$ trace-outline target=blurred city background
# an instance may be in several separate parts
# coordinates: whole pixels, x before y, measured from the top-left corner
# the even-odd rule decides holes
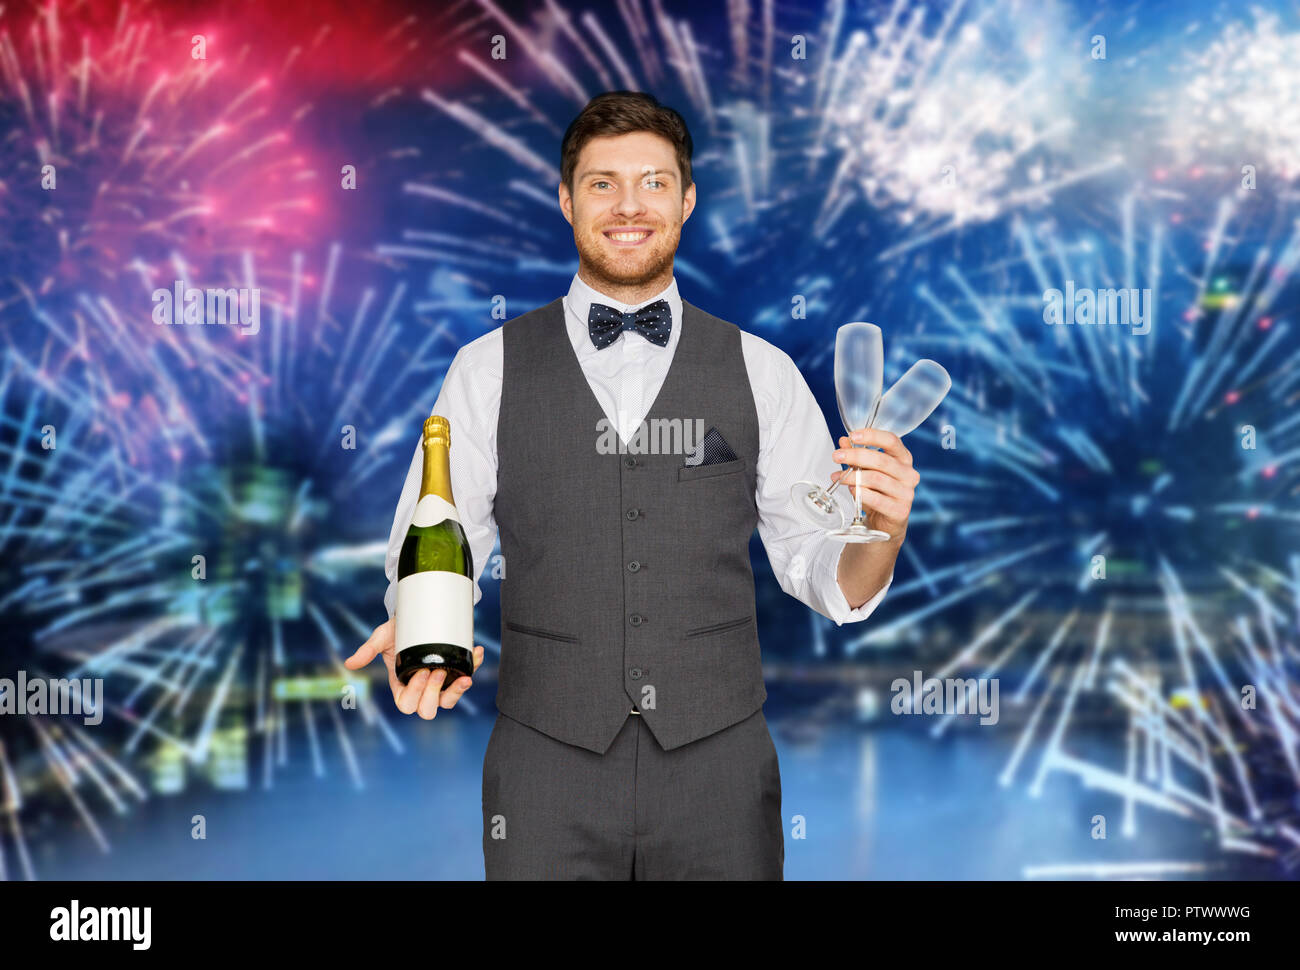
[[[0,878],[481,878],[480,768],[494,712],[499,583],[486,563],[474,625],[489,658],[464,702],[432,723],[399,715],[376,669],[352,675],[340,664],[385,616],[383,554],[402,480],[447,366],[461,345],[515,316],[564,293],[577,260],[555,200],[560,134],[590,95],[617,86],[648,90],[686,114],[695,139],[699,208],[684,230],[676,274],[684,298],[778,345],[794,358],[839,434],[831,371],[836,327],[866,319],[884,328],[887,386],[920,356],[939,360],[955,382],[939,412],[906,440],[923,477],[892,591],[867,623],[838,627],[781,592],[754,537],[760,632],[787,819],[803,816],[805,838],[786,838],[787,878],[1294,878],[1300,859],[1300,561],[1296,541],[1300,430],[1296,264],[1300,256],[1300,24],[1290,4],[1054,2],[715,2],[187,3],[16,2],[0,11],[0,678],[101,679],[102,721],[57,714],[0,714]],[[260,290],[261,330],[156,325],[152,292],[178,282]],[[998,678],[1000,718],[895,716],[890,684],[925,677]],[[1147,325],[1046,326],[1044,293],[1069,286],[1149,291]]]

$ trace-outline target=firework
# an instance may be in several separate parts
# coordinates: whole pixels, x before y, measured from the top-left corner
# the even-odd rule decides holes
[[[1234,20],[1193,54],[1180,56],[1175,82],[1161,107],[1164,145],[1172,152],[1174,165],[1185,166],[1225,165],[1240,178],[1242,165],[1254,165],[1261,179],[1270,174],[1290,183],[1300,176],[1300,66],[1300,32],[1288,31],[1277,13],[1254,8],[1250,24]]]
[[[357,732],[373,731],[398,750],[403,746],[370,692],[370,681],[346,671],[341,661],[374,626],[373,608],[380,602],[385,526],[357,509],[381,510],[374,491],[405,472],[416,435],[455,347],[445,328],[412,317],[404,285],[334,245],[316,263],[299,251],[277,265],[246,264],[262,290],[266,324],[243,348],[243,359],[264,378],[241,389],[238,407],[196,407],[201,438],[167,476],[122,463],[114,450],[80,443],[94,425],[85,415],[64,435],[75,455],[65,472],[9,489],[33,522],[19,534],[33,538],[6,557],[19,571],[5,604],[26,632],[23,644],[61,677],[98,679],[105,685],[103,710],[116,756],[146,772],[154,792],[171,793],[201,776],[216,787],[272,786],[279,771],[304,761],[321,777],[338,762],[356,787],[365,784]],[[39,425],[39,406],[26,421]],[[16,740],[6,750],[15,765]]]
[[[192,338],[152,324],[152,293],[180,279],[194,287],[222,277],[248,253],[307,238],[315,222],[314,174],[292,136],[305,108],[279,103],[271,70],[257,71],[246,50],[196,59],[190,31],[168,27],[153,6],[121,7],[106,22],[95,5],[64,5],[51,1],[6,21],[0,33],[0,172],[0,217],[7,229],[0,243],[0,316],[9,348],[30,358],[43,354],[43,376],[82,387],[85,399],[113,426],[118,445],[133,460],[144,460],[134,445],[137,418],[149,428],[166,424],[182,437],[196,426],[186,402],[196,382],[234,386],[249,378],[229,345],[200,355],[211,370],[196,375]]]
[[[1230,202],[1198,228],[1171,220],[1170,208],[1133,193],[1121,199],[1108,232],[1064,234],[1052,225],[1014,221],[1006,228],[1015,258],[996,270],[949,265],[940,278],[916,283],[918,331],[906,339],[909,351],[967,363],[939,420],[913,434],[932,449],[913,520],[930,528],[931,542],[911,552],[919,576],[890,590],[895,602],[924,601],[850,640],[851,652],[895,642],[905,633],[970,617],[976,629],[942,665],[941,678],[956,670],[1017,684],[1013,704],[1024,709],[1026,722],[1002,779],[1006,785],[1027,776],[1031,795],[1060,772],[1122,799],[1125,835],[1135,833],[1139,805],[1212,824],[1222,849],[1286,858],[1297,850],[1295,743],[1297,707],[1288,646],[1298,603],[1293,549],[1300,428],[1292,413],[1300,348],[1278,311],[1294,291],[1295,236],[1286,233],[1242,254],[1226,241],[1251,235],[1232,221]],[[1045,324],[1050,291],[1078,286],[1101,292],[1127,290],[1146,303],[1124,322]],[[1070,744],[1079,724],[1125,724],[1126,746],[1109,761]],[[1003,593],[1005,577],[1029,577]]]
[[[1142,169],[1095,135],[1095,68],[1079,51],[1087,15],[1058,4],[829,4],[813,10],[731,1],[717,36],[654,0],[621,0],[613,13],[545,0],[528,16],[478,0],[363,31],[334,29],[329,9],[274,5],[304,40],[265,59],[246,47],[195,63],[189,41],[149,4],[97,20],[97,4],[41,5],[0,27],[0,213],[15,230],[0,245],[0,318],[5,334],[5,621],[13,654],[29,672],[105,679],[105,732],[63,719],[0,719],[7,871],[31,874],[28,843],[46,806],[103,836],[96,813],[206,778],[235,789],[303,764],[362,783],[359,723],[338,701],[351,688],[367,731],[398,744],[371,697],[338,662],[371,627],[391,503],[376,498],[377,482],[398,482],[454,350],[506,316],[554,298],[577,268],[569,228],[557,211],[558,135],[591,93],[611,87],[645,88],[685,111],[696,134],[701,207],[686,228],[676,267],[685,297],[779,343],[823,393],[837,325],[872,318],[886,327],[890,378],[920,356],[940,359],[954,374],[955,390],[934,422],[909,437],[923,475],[902,570],[878,619],[850,630],[808,615],[814,655],[830,659],[910,643],[943,671],[1004,677],[1019,727],[1003,779],[1031,792],[1076,777],[1121,805],[1127,834],[1148,811],[1206,824],[1224,850],[1295,861],[1295,639],[1300,563],[1292,553],[1300,446],[1291,199],[1277,195],[1271,225],[1254,200],[1204,176],[1235,168],[1237,145],[1291,180],[1290,36],[1267,14],[1203,46],[1161,98],[1176,169]],[[322,228],[313,170],[336,147],[303,131],[311,73],[333,89],[333,113],[368,112],[354,144],[369,212],[400,212],[377,229],[376,262],[304,247]],[[154,325],[151,295],[175,284],[260,291],[261,331]],[[1044,292],[1077,289],[1150,289],[1145,335],[1120,327],[1044,325]],[[1032,867],[1027,873],[1164,874],[1203,871],[1172,859],[1135,866]],[[35,445],[46,422],[77,444],[51,462]],[[505,61],[484,56],[499,32],[511,45]],[[1118,740],[1102,750],[1085,739],[1098,727]],[[59,189],[35,191],[50,163]],[[1258,702],[1248,713],[1238,695],[1249,684]]]
[[[882,260],[970,225],[990,221],[1027,205],[1044,205],[1062,189],[1117,167],[1119,155],[1103,151],[1081,158],[1070,146],[1077,109],[1089,96],[1083,60],[1067,55],[1075,38],[1071,14],[1053,4],[952,4],[935,27],[926,26],[932,11],[895,2],[881,22],[850,34],[841,53],[826,63],[816,85],[823,99],[815,115],[822,120],[809,154],[814,158],[831,155],[836,169],[815,222],[817,235],[828,233],[839,218],[852,217],[854,192],[877,214],[892,219],[905,230],[905,237],[881,250]]]
[[[103,702],[93,690],[67,695],[58,688],[68,666],[39,643],[35,603],[50,599],[72,610],[81,595],[93,595],[105,581],[104,572],[81,565],[85,562],[101,562],[131,540],[116,512],[141,500],[134,487],[125,487],[111,449],[100,448],[91,422],[84,412],[71,411],[26,380],[15,362],[6,359],[0,379],[0,466],[0,508],[5,509],[0,530],[0,623],[5,631],[4,664],[0,671],[0,703],[10,716],[0,716],[0,876],[36,877],[29,841],[61,833],[62,825],[83,831],[104,852],[110,846],[99,816],[105,809],[121,814],[146,795],[133,769],[119,757],[104,720]],[[37,684],[45,698],[38,703],[27,695],[26,684]],[[60,574],[83,572],[81,583],[63,583]],[[130,582],[129,568],[113,581]]]
[[[1117,152],[1091,150],[1085,158],[1071,146],[1071,120],[1088,98],[1088,80],[1062,51],[1073,36],[1072,18],[1055,6],[956,4],[941,15],[921,6],[904,16],[901,3],[857,15],[834,2],[818,17],[791,15],[779,24],[772,4],[728,4],[732,60],[702,57],[689,20],[668,15],[660,4],[619,4],[617,18],[574,14],[552,1],[528,25],[483,1],[485,16],[463,40],[461,55],[490,86],[488,96],[473,99],[427,86],[420,91],[437,143],[415,140],[394,155],[433,158],[447,155],[446,120],[466,134],[453,145],[468,159],[429,167],[434,174],[400,178],[415,224],[378,248],[379,253],[429,275],[441,309],[462,309],[466,328],[481,327],[485,310],[499,294],[509,307],[538,305],[567,283],[576,266],[568,227],[556,210],[558,135],[587,96],[612,84],[649,88],[690,115],[699,151],[693,165],[704,205],[685,230],[676,272],[697,303],[744,291],[737,323],[777,335],[799,364],[816,364],[823,343],[803,321],[860,319],[863,305],[894,291],[894,276],[928,266],[930,244],[951,234],[1053,201],[1064,190],[1092,180],[1121,163]],[[485,64],[470,52],[503,27],[519,42],[523,57]],[[806,40],[798,58],[791,38]]]
[[[340,664],[353,638],[370,634],[355,605],[378,600],[358,592],[358,578],[382,572],[384,543],[360,528],[353,509],[376,506],[367,497],[385,472],[406,467],[411,428],[418,428],[435,374],[448,363],[446,332],[432,326],[414,348],[401,339],[407,309],[402,283],[385,292],[359,282],[360,271],[334,245],[318,270],[309,272],[304,254],[294,253],[286,266],[257,268],[268,323],[243,355],[266,380],[245,387],[243,412],[215,412],[204,425],[208,453],[186,462],[154,536],[162,573],[138,593],[156,605],[114,647],[98,653],[76,669],[133,683],[121,712],[133,722],[127,752],[149,741],[177,747],[189,762],[203,762],[226,720],[237,733],[246,713],[252,738],[262,741],[262,779],[270,785],[277,765],[286,763],[288,718],[301,718],[315,770],[324,772],[317,721],[333,725],[350,777],[360,785],[361,773],[339,703],[346,690],[360,691],[355,707],[395,745],[400,744],[364,688]],[[94,609],[66,615],[42,634],[68,633],[99,617]]]

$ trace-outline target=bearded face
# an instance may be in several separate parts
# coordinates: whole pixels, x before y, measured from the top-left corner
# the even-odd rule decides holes
[[[648,132],[635,132],[623,135],[593,138],[584,145],[575,168],[572,192],[560,185],[561,206],[572,227],[580,261],[580,275],[598,290],[631,303],[668,285],[682,226],[694,208],[695,190],[693,183],[683,194],[682,180],[672,145],[664,138]]]

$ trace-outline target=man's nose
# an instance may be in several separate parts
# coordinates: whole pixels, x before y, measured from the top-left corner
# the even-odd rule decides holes
[[[634,186],[627,186],[621,193],[613,210],[621,216],[628,216],[637,214],[644,211],[644,206],[640,199],[639,190]]]

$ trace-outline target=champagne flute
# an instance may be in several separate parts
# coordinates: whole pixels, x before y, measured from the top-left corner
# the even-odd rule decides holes
[[[923,359],[916,362],[883,396],[872,427],[890,432],[901,438],[921,425],[942,402],[951,388],[951,378],[943,367],[933,360]]]
[[[900,438],[919,427],[941,403],[951,388],[951,378],[943,367],[933,360],[923,359],[915,363],[882,397],[868,426],[891,432]],[[829,518],[818,500],[824,500],[827,506],[835,507],[831,495],[846,477],[842,477],[825,491],[809,482],[798,483],[792,489],[792,495],[808,520],[829,530],[835,530],[835,523],[825,524]],[[841,515],[840,528],[832,533],[836,538],[845,528]],[[845,541],[882,541],[875,539],[854,538]]]
[[[842,421],[848,432],[869,426],[881,401],[884,361],[882,335],[879,326],[866,322],[853,322],[838,328],[836,341],[834,372],[837,403]],[[834,485],[828,490],[815,483],[800,480],[791,487],[791,499],[809,521],[830,532],[835,538],[848,542],[887,541],[889,534],[866,527],[860,504],[855,501],[855,515],[852,522],[846,524],[844,512],[832,496]]]

